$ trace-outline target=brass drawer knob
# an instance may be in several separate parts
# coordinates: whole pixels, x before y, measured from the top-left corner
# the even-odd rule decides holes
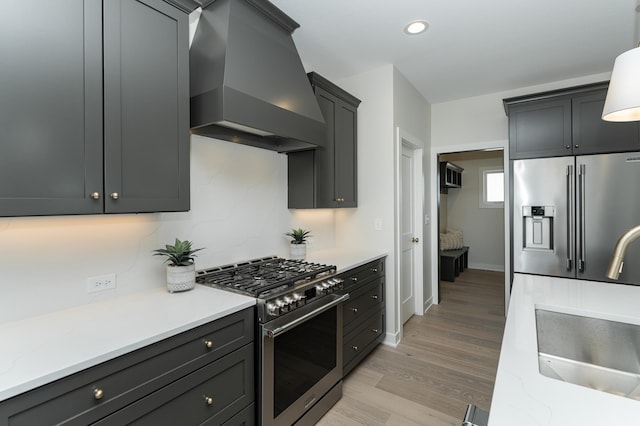
[[[379,330],[375,328],[371,330],[373,331],[372,332],[376,334],[380,331]]]
[[[206,404],[210,406],[211,405],[213,404],[213,398],[205,395],[204,398]]]
[[[372,268],[372,272],[377,273],[378,271],[378,269],[376,268]]]
[[[356,307],[357,308],[352,308],[352,310],[354,313],[358,313],[358,308]]]
[[[351,277],[351,281],[353,282],[357,282],[358,280],[358,278],[356,277]]]
[[[353,347],[352,345],[352,349],[355,351],[358,351],[359,350],[358,346],[354,345]]]
[[[119,198],[119,193],[115,192],[113,193],[111,193],[110,196],[113,200],[118,200]]]
[[[207,349],[211,349],[213,346],[213,342],[209,340],[205,340],[204,342],[205,346]]]
[[[378,300],[378,295],[374,294],[375,295],[371,295],[371,299],[376,300]]]
[[[99,388],[95,388],[94,390],[93,388],[93,395],[96,400],[99,400],[103,398],[104,394],[103,390]]]
[[[94,192],[90,194],[90,198],[92,198],[94,200],[99,200],[100,198],[100,193],[98,192]]]

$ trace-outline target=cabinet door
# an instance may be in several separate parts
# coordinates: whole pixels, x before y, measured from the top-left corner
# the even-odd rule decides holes
[[[315,150],[316,170],[316,208],[328,208],[339,207],[338,196],[336,193],[335,180],[336,167],[335,160],[337,153],[335,148],[336,142],[336,113],[338,100],[332,95],[321,88],[317,87],[315,89],[316,96],[326,124],[327,134],[325,145]]]
[[[606,88],[576,96],[572,99],[573,133],[574,154],[587,154],[636,151],[640,149],[639,122],[608,122],[601,119],[602,112],[606,96]]]
[[[102,13],[100,0],[37,0],[28,4],[6,1],[0,3],[0,56],[2,63],[0,76],[0,216],[10,216],[99,213],[103,210],[102,199],[95,200],[90,197],[91,192],[102,193]]]
[[[567,97],[561,97],[553,100],[534,101],[509,107],[509,136],[510,158],[518,159],[570,155],[572,139],[571,128],[571,99]]]
[[[104,2],[104,65],[105,211],[109,213],[130,212],[179,211],[189,210],[189,168],[188,15],[160,0],[112,0]]]
[[[334,135],[335,141],[334,148],[335,168],[334,172],[335,190],[334,189],[335,198],[340,198],[339,207],[357,207],[357,108],[339,101],[335,108],[335,131]]]

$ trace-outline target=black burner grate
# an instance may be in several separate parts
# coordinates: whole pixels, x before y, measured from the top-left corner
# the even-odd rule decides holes
[[[300,260],[289,260],[273,256],[220,267],[197,271],[196,282],[207,285],[233,291],[250,296],[259,297],[289,288],[299,282],[316,278],[335,273],[335,266],[313,263]]]

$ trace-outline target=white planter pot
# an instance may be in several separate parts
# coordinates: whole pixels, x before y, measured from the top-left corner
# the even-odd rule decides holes
[[[167,265],[167,286],[170,293],[185,291],[193,289],[195,286],[195,264],[193,264],[186,266],[179,266]]]
[[[293,259],[305,259],[306,257],[306,244],[302,243],[304,244],[290,244],[290,258]]]

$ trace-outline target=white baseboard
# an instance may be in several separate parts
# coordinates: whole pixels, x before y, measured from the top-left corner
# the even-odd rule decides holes
[[[388,333],[388,331],[385,335],[385,339],[381,343],[384,344],[388,346],[397,347],[397,346],[400,342],[400,334],[399,332],[395,333]]]
[[[433,297],[431,296],[424,302],[423,311],[421,315],[422,315],[426,314],[428,310],[433,304]]]
[[[493,265],[489,264],[473,263],[469,262],[468,267],[470,269],[474,269],[485,270],[503,272],[505,271],[504,265]]]

